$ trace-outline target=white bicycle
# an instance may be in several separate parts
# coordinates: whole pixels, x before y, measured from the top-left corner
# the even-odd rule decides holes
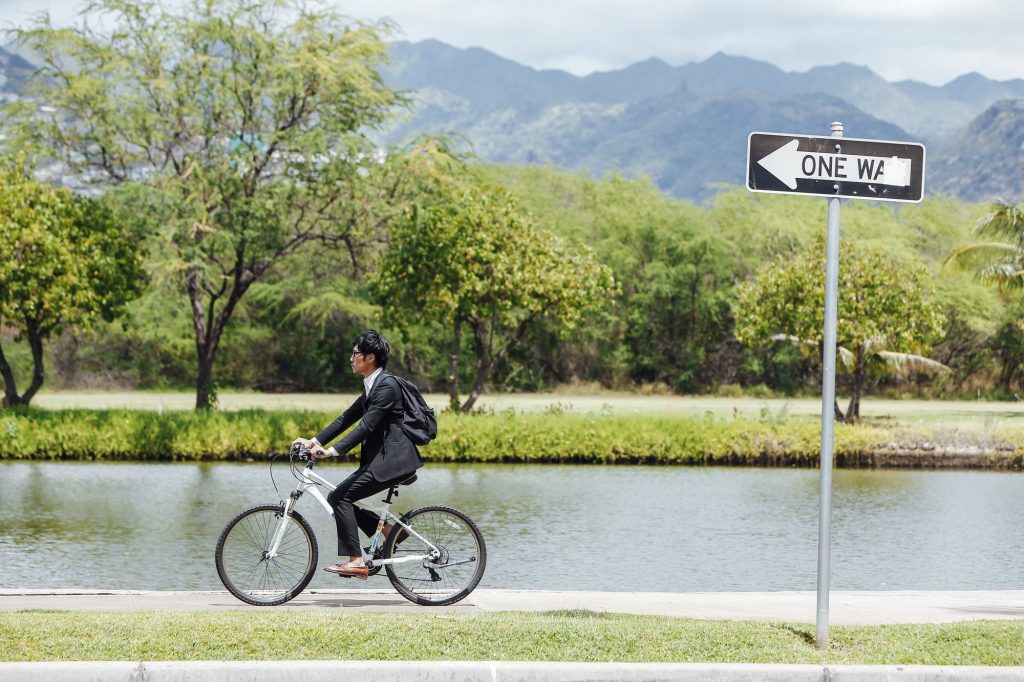
[[[311,526],[295,509],[297,502],[308,491],[332,517],[334,512],[320,488],[332,491],[336,487],[313,471],[315,463],[307,449],[296,444],[289,453],[290,468],[298,483],[287,499],[279,503],[255,506],[240,513],[227,524],[217,542],[215,556],[218,575],[229,592],[242,601],[257,606],[281,605],[296,597],[309,583],[318,567],[318,546]],[[382,507],[372,507],[361,501],[355,505],[378,514],[381,519],[368,547],[364,548],[363,559],[373,576],[384,568],[394,588],[405,598],[422,605],[448,605],[464,599],[476,588],[486,567],[486,548],[481,531],[465,513],[449,507],[433,505],[421,507],[397,516],[389,512],[392,499],[398,495],[398,484],[389,489]],[[381,531],[388,520],[394,525],[385,538]],[[407,485],[416,479],[414,475],[399,485]]]

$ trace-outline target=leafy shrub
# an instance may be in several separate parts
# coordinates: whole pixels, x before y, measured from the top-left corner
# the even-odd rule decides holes
[[[579,414],[556,412],[522,414],[511,411],[485,415],[440,414],[438,439],[421,450],[426,461],[704,465],[817,466],[820,444],[820,424],[814,419],[787,419],[784,409],[756,420],[690,416]],[[164,412],[125,410],[21,410],[0,413],[0,459],[144,460],[185,461],[243,460],[285,451],[294,437],[314,434],[336,415],[312,411]],[[836,463],[841,466],[886,466],[884,454],[893,442],[908,443],[907,449],[916,450],[916,442],[935,441],[935,434],[911,432],[886,424],[836,425]],[[980,462],[976,466],[1021,469],[1024,462],[1020,452],[999,442],[1022,442],[1018,434],[1008,434],[988,445],[1007,451],[1004,457]]]

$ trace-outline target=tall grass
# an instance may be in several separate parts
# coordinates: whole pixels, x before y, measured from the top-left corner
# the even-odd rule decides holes
[[[329,421],[326,415],[309,412],[271,412],[259,410],[232,412],[168,412],[163,414],[139,410],[84,410],[21,410],[0,412],[0,457],[11,459],[56,459],[207,460],[241,459],[284,451],[296,435],[310,435]]]
[[[676,416],[634,416],[556,413],[534,414],[510,413],[472,416],[440,415],[438,439],[420,450],[426,461],[623,463],[638,464],[817,466],[821,428],[815,420],[755,419]],[[309,411],[168,412],[163,414],[140,410],[20,410],[0,411],[0,459],[147,460],[243,460],[285,451],[294,436],[312,436],[336,415]],[[941,466],[950,453],[942,448],[918,449],[918,444],[940,439],[942,434],[881,425],[839,425],[836,430],[836,455],[839,466]],[[1019,433],[1003,434],[1001,442],[986,431],[984,447],[966,466],[1024,469],[1022,451],[1007,443],[1020,443]],[[917,453],[906,460],[907,450]]]

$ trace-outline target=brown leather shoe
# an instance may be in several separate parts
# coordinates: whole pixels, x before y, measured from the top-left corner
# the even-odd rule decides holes
[[[353,577],[364,580],[368,579],[369,571],[368,567],[356,565],[356,566],[351,565],[351,562],[346,562],[325,566],[323,570],[337,574],[343,577]]]

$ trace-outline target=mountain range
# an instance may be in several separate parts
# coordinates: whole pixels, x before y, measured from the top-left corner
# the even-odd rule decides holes
[[[409,92],[414,102],[410,112],[388,132],[392,143],[423,133],[448,133],[467,141],[480,159],[501,163],[546,163],[600,175],[613,170],[629,176],[647,175],[662,189],[678,197],[700,201],[712,196],[720,185],[745,183],[747,135],[754,131],[828,135],[831,121],[843,121],[847,137],[922,142],[927,145],[926,192],[951,194],[971,201],[1016,200],[1024,189],[1024,78],[996,82],[976,73],[965,74],[940,87],[912,80],[890,83],[866,67],[846,63],[816,67],[804,72],[787,72],[763,61],[717,53],[703,61],[676,67],[654,58],[617,70],[580,77],[558,70],[535,70],[480,48],[461,49],[434,40],[392,43],[392,63],[384,69],[386,83]]]
[[[11,95],[18,92],[26,80],[36,68],[32,63],[14,52],[0,48],[0,93]]]
[[[719,53],[705,60],[676,67],[654,58],[618,70],[578,76],[560,70],[536,70],[481,48],[457,48],[435,40],[391,43],[391,62],[382,70],[386,83],[409,94],[412,106],[399,114],[384,136],[389,143],[402,142],[424,133],[453,135],[485,162],[551,164],[600,176],[609,172],[649,177],[662,189],[677,197],[702,201],[714,195],[723,184],[742,185],[745,181],[747,135],[755,131],[828,136],[831,121],[843,121],[846,137],[922,142],[927,145],[926,192],[949,194],[971,201],[1018,200],[1024,190],[1024,79],[994,81],[976,73],[965,74],[940,87],[917,81],[888,82],[866,67],[845,63],[816,67],[804,72],[787,72],[767,62]],[[7,46],[0,48],[0,100],[14,98],[34,68],[29,55]]]

